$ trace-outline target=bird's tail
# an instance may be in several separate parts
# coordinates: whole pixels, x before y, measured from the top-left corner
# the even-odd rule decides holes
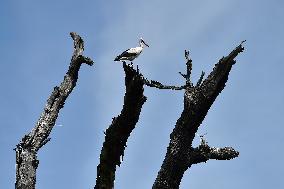
[[[118,56],[113,60],[116,61],[120,61],[120,58],[122,57]]]

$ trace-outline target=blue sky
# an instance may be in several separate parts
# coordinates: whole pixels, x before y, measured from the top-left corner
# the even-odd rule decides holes
[[[14,188],[15,176],[15,152],[12,150],[22,137],[33,128],[53,87],[61,82],[69,64],[73,48],[69,32],[77,31],[85,39],[85,55],[91,57],[95,62],[94,67],[82,66],[77,86],[68,99],[51,134],[52,139],[39,153],[40,162],[37,177],[37,188],[43,189],[56,188],[91,188],[95,185],[96,169],[104,136],[103,132],[109,125],[113,117],[118,115],[122,107],[124,91],[124,74],[121,64],[113,62],[114,57],[123,50],[136,45],[139,37],[143,36],[146,42],[150,45],[135,62],[146,77],[167,84],[182,85],[185,80],[177,73],[185,71],[184,56],[184,49],[188,49],[193,60],[193,81],[197,80],[202,70],[208,74],[219,58],[226,55],[245,38],[245,52],[239,55],[231,73],[226,87],[214,103],[199,130],[199,134],[207,133],[206,138],[210,145],[218,147],[231,146],[240,151],[240,157],[230,161],[211,161],[194,166],[185,173],[180,188],[216,188],[223,189],[256,188],[260,189],[284,187],[282,180],[284,172],[283,131],[283,109],[284,99],[283,76],[284,9],[284,2],[275,0],[251,1],[238,0],[196,1],[191,0],[171,1],[154,0],[150,1],[93,1],[89,0],[75,1],[60,0],[62,1],[2,0],[0,4],[0,21],[1,25],[0,46],[1,63],[0,78],[1,89],[0,98],[0,188]],[[145,95],[149,98],[144,105],[136,128],[129,139],[123,163],[116,173],[115,189],[140,189],[151,188],[164,157],[169,141],[169,136],[182,110],[183,91],[165,91],[145,87]],[[194,144],[198,145],[199,140],[195,139]]]

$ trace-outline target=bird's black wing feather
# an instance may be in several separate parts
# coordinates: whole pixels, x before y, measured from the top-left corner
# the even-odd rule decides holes
[[[128,49],[126,50],[116,57],[114,61],[119,61],[121,57],[129,57],[137,55],[134,53],[132,53],[126,52],[131,49]]]

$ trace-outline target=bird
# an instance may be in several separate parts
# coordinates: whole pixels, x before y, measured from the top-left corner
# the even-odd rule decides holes
[[[114,59],[114,61],[123,61],[125,60],[132,61],[140,55],[143,50],[143,49],[145,46],[149,47],[149,45],[145,43],[145,42],[142,37],[139,40],[139,46],[137,47],[128,49],[123,52]]]

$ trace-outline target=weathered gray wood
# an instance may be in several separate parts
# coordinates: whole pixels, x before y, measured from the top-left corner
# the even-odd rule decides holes
[[[45,107],[38,121],[32,131],[23,137],[21,141],[15,149],[16,153],[16,178],[15,189],[34,189],[36,184],[36,172],[39,162],[37,158],[37,154],[38,150],[50,140],[49,135],[52,130],[54,126],[60,110],[64,105],[65,101],[76,85],[79,70],[82,63],[85,63],[91,66],[94,62],[89,58],[82,55],[84,48],[84,43],[82,39],[79,35],[72,31],[70,34],[74,41],[74,50],[70,65],[62,83],[58,86],[54,87],[54,89],[52,93],[48,99]]]

